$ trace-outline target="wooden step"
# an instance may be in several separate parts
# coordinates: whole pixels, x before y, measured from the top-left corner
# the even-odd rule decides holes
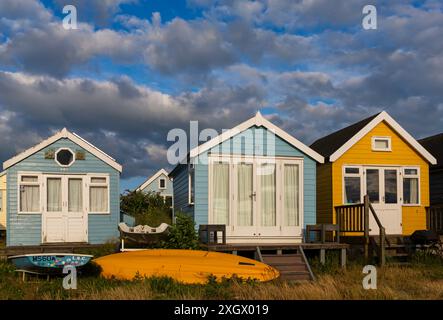
[[[308,268],[301,254],[282,254],[278,255],[272,254],[261,254],[264,263],[268,264],[276,269],[280,272],[280,278],[283,280],[295,281],[304,280],[311,280],[311,276]]]

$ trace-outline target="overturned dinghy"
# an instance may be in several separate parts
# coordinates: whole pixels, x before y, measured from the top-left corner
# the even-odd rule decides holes
[[[170,224],[163,223],[159,226],[154,228],[147,225],[139,225],[134,227],[130,227],[125,223],[123,222],[119,224],[119,228],[121,236],[121,239],[139,244],[143,244],[148,245],[157,243],[162,240],[166,240],[169,233]]]

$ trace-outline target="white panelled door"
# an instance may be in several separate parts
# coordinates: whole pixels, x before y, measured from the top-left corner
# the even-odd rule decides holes
[[[232,243],[265,242],[297,241],[301,240],[303,217],[303,159],[288,158],[244,157],[239,158],[218,156],[210,156],[209,161],[209,224],[227,224],[227,241]]]
[[[42,218],[42,243],[68,242],[87,242],[87,219],[84,190],[84,181],[82,176],[54,175],[44,175],[44,208]]]
[[[402,219],[401,200],[400,169],[396,167],[364,167],[365,183],[366,194],[369,194],[369,199],[381,223],[385,228],[387,234],[402,234]],[[379,229],[372,215],[370,215],[370,234],[374,235],[379,234]]]

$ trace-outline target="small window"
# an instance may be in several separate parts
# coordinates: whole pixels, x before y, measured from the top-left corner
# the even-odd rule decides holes
[[[190,167],[189,172],[189,179],[188,177],[189,183],[188,189],[189,193],[188,198],[189,204],[193,205],[194,204],[195,196],[195,176],[194,172],[195,172],[193,167]]]
[[[61,149],[57,151],[55,155],[55,160],[59,165],[63,167],[67,167],[71,166],[74,162],[75,160],[75,156],[73,152],[71,150],[67,149]]]
[[[172,196],[165,196],[165,203],[168,207],[172,207]]]
[[[419,204],[419,185],[420,181],[419,176],[419,170],[416,168],[405,168],[403,178],[403,203],[406,204],[415,205]]]
[[[160,179],[159,180],[159,189],[166,189],[166,179],[162,178]]]
[[[344,194],[344,198],[343,200],[344,204],[352,204],[361,202],[361,180],[362,182],[361,172],[360,168],[356,167],[345,167],[344,170],[344,191],[343,189]]]
[[[375,151],[391,151],[391,138],[389,137],[373,137],[372,140],[372,150]]]
[[[89,188],[89,213],[109,213],[109,179],[106,177],[91,177]]]
[[[25,175],[27,176],[20,176],[19,183],[19,213],[40,213],[40,188],[39,177],[37,176]]]
[[[358,174],[360,173],[360,169],[355,167],[349,167],[345,168],[345,173],[348,174]]]

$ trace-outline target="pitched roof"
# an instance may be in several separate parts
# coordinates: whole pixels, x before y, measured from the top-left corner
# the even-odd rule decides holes
[[[443,167],[443,133],[442,133],[422,139],[418,141],[437,159],[437,166],[439,167]]]
[[[379,114],[379,113],[376,114],[344,128],[332,133],[317,140],[309,146],[326,158],[327,158],[333,154],[338,149],[354,136]]]
[[[114,158],[111,157],[107,154],[87,141],[76,134],[70,132],[65,128],[60,131],[54,135],[43,141],[35,146],[28,149],[8,160],[3,163],[3,169],[5,170],[50,145],[63,138],[69,139],[70,140],[89,152],[104,162],[118,171],[122,173],[122,166],[116,162]]]
[[[253,126],[261,127],[265,127],[278,136],[293,146],[313,159],[320,163],[324,163],[324,158],[318,153],[292,136],[263,117],[259,111],[255,116],[231,129],[226,131],[210,140],[196,147],[190,151],[190,158],[194,158],[205,151],[242,132]]]
[[[365,119],[357,123],[338,131],[318,140],[311,145],[312,148],[327,157],[329,157],[329,162],[334,162],[339,158],[355,144],[359,141],[377,125],[383,121],[385,122],[405,140],[413,148],[424,158],[431,164],[436,164],[436,159],[419,143],[405,130],[386,112],[384,111]]]
[[[136,191],[140,191],[144,189],[156,179],[163,174],[164,175],[169,178],[168,174],[166,170],[162,168],[153,175],[150,177],[137,188]]]

